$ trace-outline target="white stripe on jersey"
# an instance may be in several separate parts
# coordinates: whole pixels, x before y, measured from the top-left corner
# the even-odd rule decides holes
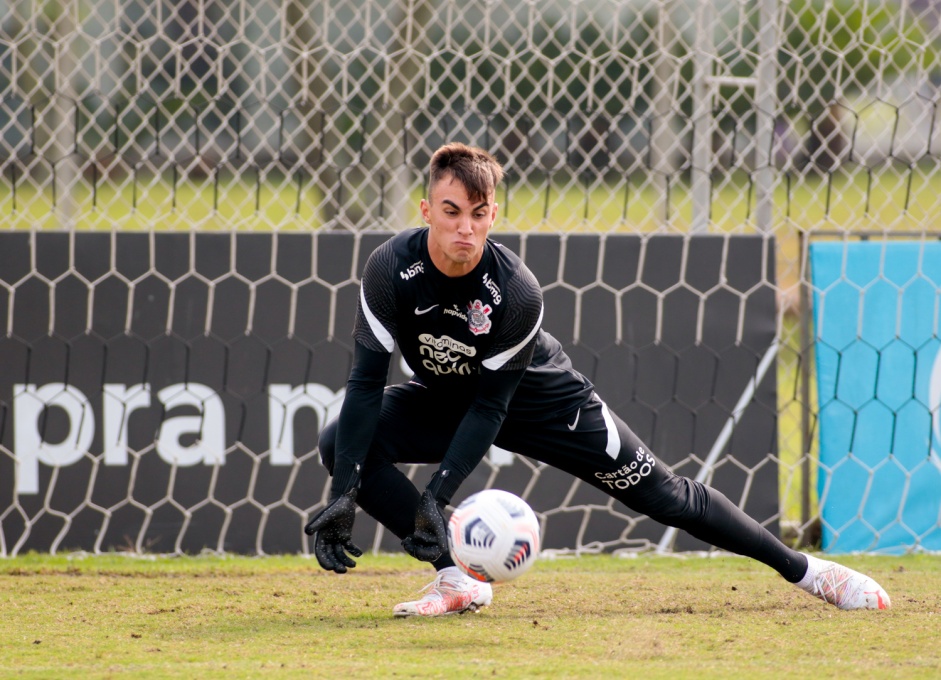
[[[360,287],[360,300],[364,315],[366,318],[370,328],[375,336],[386,350],[390,353],[394,350],[394,338],[382,324],[369,308],[363,292],[363,286]]]
[[[533,328],[527,336],[519,343],[515,346],[499,354],[482,361],[482,366],[487,369],[492,370],[497,370],[505,364],[519,352],[534,336],[538,331],[541,326],[544,308],[541,304],[539,316]]]

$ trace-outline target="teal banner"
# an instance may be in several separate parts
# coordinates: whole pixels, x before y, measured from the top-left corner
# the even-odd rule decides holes
[[[941,550],[941,342],[938,323],[941,316],[941,242],[825,242],[809,246],[813,285],[820,453],[818,484],[822,519],[822,549],[835,553],[860,551],[898,553],[914,550]]]

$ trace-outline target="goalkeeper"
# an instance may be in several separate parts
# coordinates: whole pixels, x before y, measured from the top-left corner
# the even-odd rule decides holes
[[[362,552],[350,541],[356,504],[396,535],[409,554],[434,566],[438,577],[420,600],[395,605],[395,616],[434,616],[473,610],[492,603],[492,587],[463,575],[450,559],[443,510],[492,444],[556,467],[608,493],[627,507],[726,551],[757,559],[802,589],[842,609],[887,608],[888,594],[871,578],[840,565],[790,549],[718,491],[668,470],[596,393],[591,383],[574,368],[558,341],[542,329],[543,305],[540,285],[518,256],[487,238],[498,211],[494,193],[504,173],[498,162],[483,150],[455,143],[440,147],[431,158],[427,197],[419,205],[426,226],[398,233],[371,253],[363,274],[354,329],[354,359],[340,416],[320,434],[321,458],[332,475],[329,503],[305,528],[314,537],[314,552],[322,568],[344,574]],[[428,485],[421,493],[398,467],[399,462],[439,465]],[[408,382],[385,388],[393,348],[397,346],[414,375]]]

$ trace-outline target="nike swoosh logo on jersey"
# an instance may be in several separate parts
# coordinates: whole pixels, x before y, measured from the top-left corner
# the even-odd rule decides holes
[[[567,425],[568,429],[572,431],[575,429],[578,423],[580,416],[580,408],[579,408],[576,415],[575,421],[571,424]]]
[[[422,315],[429,312],[440,305],[436,304],[424,309],[419,309],[417,306],[414,311],[415,315]]]

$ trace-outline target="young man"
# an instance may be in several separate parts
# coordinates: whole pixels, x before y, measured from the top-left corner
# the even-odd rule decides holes
[[[574,369],[558,341],[540,328],[543,315],[541,287],[519,257],[487,238],[498,211],[494,192],[504,174],[499,163],[485,151],[455,143],[439,148],[431,158],[428,197],[419,204],[426,226],[395,235],[371,254],[363,275],[354,333],[356,353],[339,419],[325,427],[320,439],[321,458],[333,477],[329,504],[306,527],[321,567],[343,574],[356,563],[349,557],[363,554],[350,540],[356,503],[401,539],[405,551],[439,570],[434,584],[421,599],[394,606],[395,616],[433,616],[473,610],[491,604],[492,588],[463,575],[450,560],[443,509],[492,444],[562,469],[665,525],[677,527],[718,548],[759,560],[808,592],[843,609],[888,608],[889,596],[874,580],[845,567],[791,550],[714,489],[670,472],[602,400],[588,380]],[[399,462],[440,465],[422,494],[396,466]],[[391,354],[396,343],[414,375],[410,382],[385,388]]]

